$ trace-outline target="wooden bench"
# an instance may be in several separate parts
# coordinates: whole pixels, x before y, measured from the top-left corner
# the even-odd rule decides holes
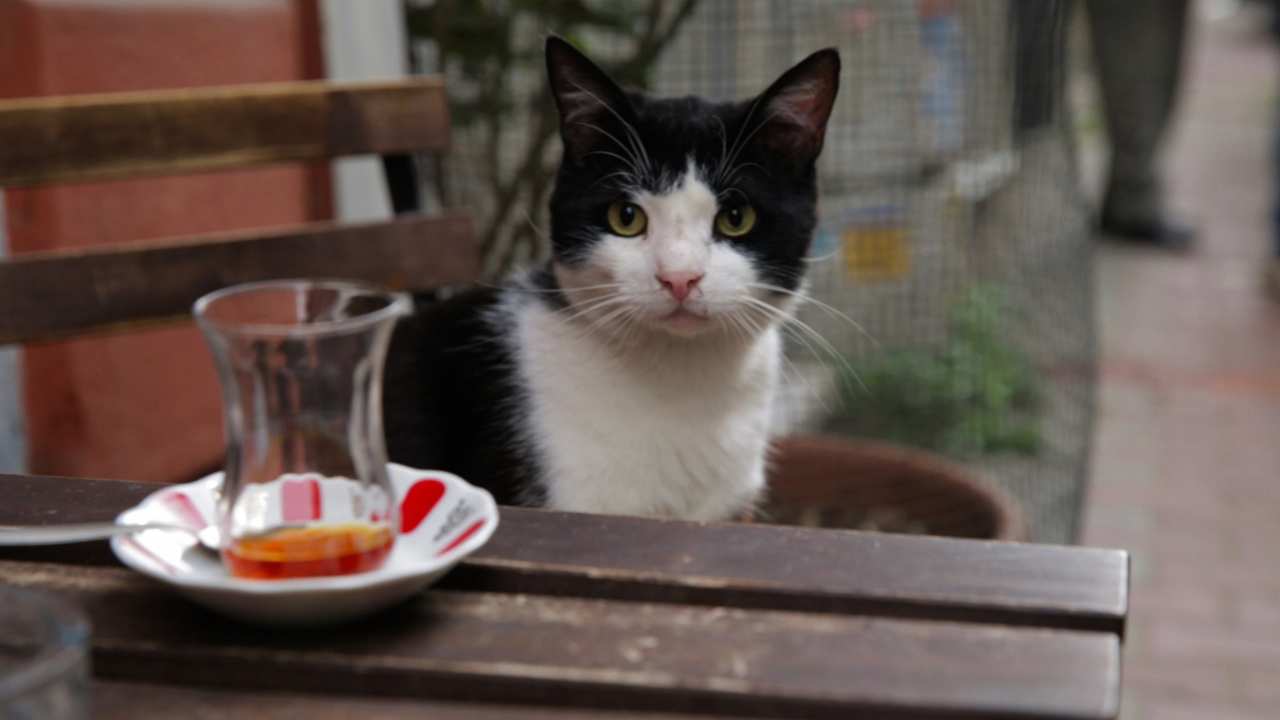
[[[449,147],[448,116],[443,83],[433,77],[393,83],[353,84],[307,82],[0,101],[0,187],[19,187],[183,173],[364,154],[383,155],[397,220],[349,225],[318,223],[293,228],[202,235],[83,250],[25,254],[0,263],[0,344],[49,340],[92,331],[112,330],[188,316],[193,301],[204,293],[235,283],[304,276],[360,280],[399,289],[422,290],[475,281],[481,268],[478,242],[468,218],[460,214],[420,215],[412,152],[439,153]]]
[[[430,715],[453,718],[641,717],[656,711],[702,717],[1105,719],[1118,714],[1121,648],[1127,610],[1128,560],[1124,552],[753,525],[714,525],[505,508],[493,540],[435,586],[402,607],[351,625],[310,632],[266,632],[220,619],[118,566],[103,543],[47,548],[0,548],[0,582],[66,594],[86,608],[94,625],[94,668],[100,717],[136,717],[198,706],[211,717],[249,708],[260,718]],[[140,483],[0,475],[0,524],[23,525],[106,520],[156,488]]]

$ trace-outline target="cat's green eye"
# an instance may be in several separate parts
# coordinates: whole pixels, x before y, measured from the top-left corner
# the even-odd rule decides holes
[[[715,225],[717,232],[726,237],[741,237],[751,231],[756,224],[757,216],[754,209],[751,205],[744,204],[730,207],[720,211],[715,218]]]
[[[647,216],[641,208],[633,203],[620,201],[610,204],[607,213],[607,221],[611,232],[622,237],[633,237],[639,235],[647,229]]]

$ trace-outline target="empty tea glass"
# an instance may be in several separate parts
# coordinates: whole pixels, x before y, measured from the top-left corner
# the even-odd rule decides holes
[[[411,305],[406,295],[345,281],[287,280],[233,286],[199,298],[193,310],[214,356],[222,389],[227,453],[218,508],[223,563],[233,575],[257,580],[349,574],[377,568],[390,553],[395,534],[393,490],[387,474],[381,407],[381,379],[386,352],[396,320],[410,312]]]
[[[61,599],[44,592],[0,586],[0,720],[76,720],[89,717],[89,624],[80,611]]]

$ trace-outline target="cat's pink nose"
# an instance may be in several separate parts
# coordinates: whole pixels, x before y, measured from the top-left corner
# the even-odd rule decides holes
[[[704,273],[690,272],[661,272],[655,275],[661,286],[669,292],[677,302],[683,302],[689,295],[703,277]]]

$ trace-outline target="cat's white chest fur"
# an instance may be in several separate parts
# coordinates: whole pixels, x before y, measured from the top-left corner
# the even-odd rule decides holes
[[[539,303],[530,303],[515,309],[519,371],[527,391],[527,438],[542,462],[548,507],[560,510],[671,517],[695,520],[727,520],[751,508],[763,489],[771,404],[776,383],[781,343],[777,329],[768,329],[747,346],[709,343],[694,345],[673,339],[667,344],[622,356]]]

